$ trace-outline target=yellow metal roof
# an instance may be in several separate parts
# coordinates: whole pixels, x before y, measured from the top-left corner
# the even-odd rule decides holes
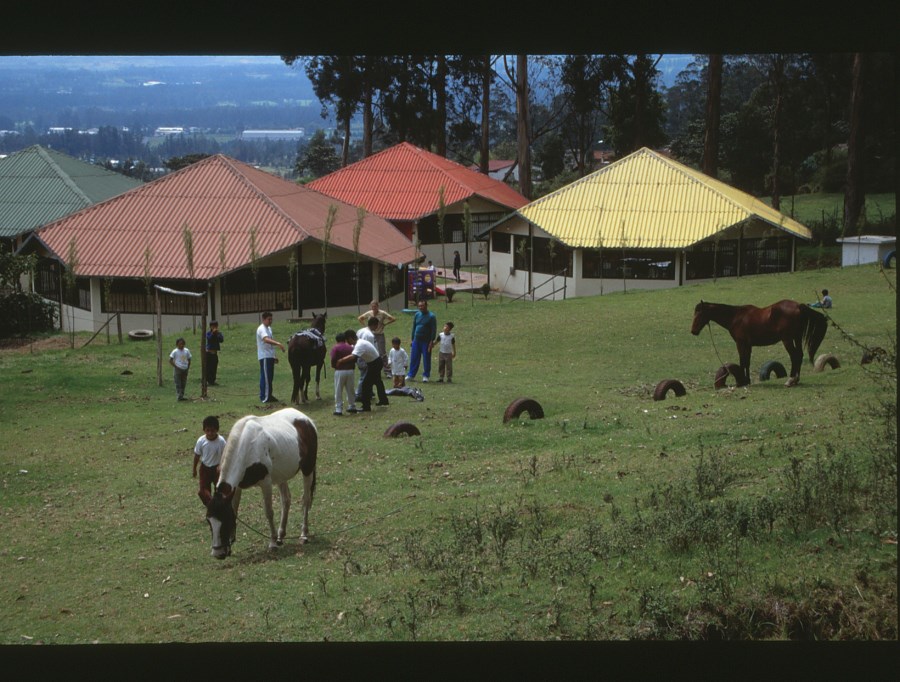
[[[683,248],[709,238],[731,226],[755,218],[800,238],[811,239],[811,233],[805,226],[775,210],[756,198],[646,148],[643,148],[614,163],[519,209],[516,213],[572,248],[622,247],[629,248]]]

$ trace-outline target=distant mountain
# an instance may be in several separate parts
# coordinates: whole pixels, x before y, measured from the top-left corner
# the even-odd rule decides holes
[[[0,129],[27,122],[37,128],[56,126],[87,128],[109,125],[175,126],[211,128],[254,127],[303,127],[328,125],[320,116],[321,107],[302,69],[287,67],[278,57],[166,56],[156,57],[76,56],[54,57],[0,57]]]
[[[1,56],[0,61],[0,130],[16,129],[28,124],[40,133],[51,127],[92,128],[103,126],[155,128],[160,127],[199,128],[206,131],[226,133],[249,128],[307,128],[330,127],[334,122],[321,119],[321,106],[302,68],[287,66],[276,56]],[[677,76],[693,59],[693,55],[664,55],[658,64],[662,86],[671,87]]]

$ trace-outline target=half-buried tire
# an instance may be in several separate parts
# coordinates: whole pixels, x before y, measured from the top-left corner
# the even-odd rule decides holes
[[[527,412],[531,419],[539,419],[544,418],[544,413],[543,409],[539,403],[533,399],[527,398],[519,398],[510,403],[504,414],[503,422],[506,423],[512,420],[517,420],[522,414]]]
[[[669,379],[659,382],[654,391],[653,398],[656,401],[660,401],[665,399],[669,390],[673,391],[676,397],[682,397],[686,395],[686,389],[680,381],[672,379]]]
[[[420,431],[414,424],[407,422],[398,422],[388,427],[384,434],[384,437],[413,436],[417,436],[421,435]]]
[[[742,368],[738,365],[734,363],[727,363],[719,368],[715,376],[714,385],[716,389],[726,388],[726,383],[729,376],[733,376],[737,382],[737,386],[740,387],[748,384],[743,374]]]
[[[146,329],[136,329],[128,332],[129,339],[134,340],[147,340],[153,338],[154,334],[152,330]]]
[[[817,357],[814,364],[814,371],[819,372],[823,371],[826,365],[834,369],[838,368],[841,366],[837,357],[832,354],[822,354]]]
[[[762,382],[770,379],[773,372],[777,378],[783,378],[787,376],[786,368],[778,361],[768,361],[761,366],[759,372],[759,378]]]

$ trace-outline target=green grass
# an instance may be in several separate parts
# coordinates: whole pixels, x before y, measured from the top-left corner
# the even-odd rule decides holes
[[[842,222],[844,194],[826,193],[811,193],[782,197],[779,211],[805,225],[809,225],[832,221]],[[893,217],[892,223],[896,224],[896,195],[891,192],[881,194],[866,194],[865,205],[866,216],[869,222],[879,224],[886,222]],[[766,197],[762,199],[771,206],[771,197]]]
[[[7,644],[116,642],[641,639],[895,639],[897,631],[896,466],[896,412],[896,373],[876,364],[860,366],[861,344],[895,350],[895,273],[862,267],[736,279],[678,289],[539,303],[517,302],[458,293],[452,304],[433,302],[439,322],[455,321],[458,348],[453,385],[421,384],[426,402],[397,397],[370,415],[333,417],[331,373],[322,387],[325,400],[302,407],[317,423],[320,435],[318,490],[310,516],[311,542],[300,546],[298,506],[292,511],[285,547],[272,554],[256,531],[265,525],[257,491],[245,493],[235,554],[221,563],[209,557],[210,537],[191,473],[192,449],[206,414],[219,414],[225,434],[239,416],[268,412],[258,404],[253,326],[224,324],[219,383],[201,400],[198,371],[192,369],[187,403],[177,403],[168,366],[158,387],[154,342],[106,343],[103,334],[87,348],[0,353],[0,401],[3,545],[0,551],[0,642]],[[831,326],[819,353],[835,353],[842,366],[816,374],[805,360],[799,387],[754,378],[764,360],[788,361],[782,346],[754,349],[751,387],[716,391],[712,380],[720,364],[737,360],[734,345],[720,326],[695,337],[689,334],[693,305],[702,300],[763,305],[785,297],[810,302],[826,286],[835,299]],[[539,400],[546,418],[501,424],[505,406],[522,395]],[[688,395],[654,402],[653,388],[667,377],[683,381]],[[384,439],[383,430],[400,419],[417,424],[421,438]],[[275,376],[275,395],[290,397],[289,367],[283,355]],[[358,324],[350,315],[329,320],[328,335]],[[387,329],[408,342],[410,316]],[[281,340],[291,331],[283,321],[274,328]],[[197,352],[198,338],[187,331],[187,346]],[[168,354],[177,334],[163,339]]]

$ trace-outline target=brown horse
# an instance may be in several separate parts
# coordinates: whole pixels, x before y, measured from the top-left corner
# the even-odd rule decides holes
[[[745,383],[750,384],[750,369],[751,347],[772,345],[780,341],[784,344],[791,360],[790,376],[785,385],[792,386],[798,383],[803,354],[803,346],[805,342],[811,363],[827,331],[827,321],[825,317],[808,306],[791,300],[782,300],[763,309],[752,305],[734,306],[701,301],[695,308],[691,333],[697,335],[711,320],[728,330],[736,344]]]
[[[313,323],[309,329],[294,334],[289,341],[288,356],[293,376],[293,389],[290,402],[296,404],[301,397],[303,403],[308,403],[308,388],[311,381],[311,366],[316,365],[316,399],[321,401],[320,388],[320,379],[326,355],[326,341],[324,336],[326,319],[326,315],[317,315],[313,312]]]

